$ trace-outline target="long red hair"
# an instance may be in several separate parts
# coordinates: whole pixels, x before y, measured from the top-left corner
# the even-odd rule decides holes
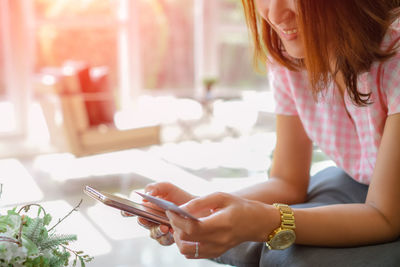
[[[336,0],[332,1],[318,0],[297,0],[299,33],[302,34],[305,51],[305,58],[300,60],[288,56],[278,35],[271,27],[257,12],[254,0],[242,0],[247,23],[253,40],[255,64],[264,63],[271,57],[276,61],[291,70],[297,70],[306,69],[313,92],[317,93],[325,89],[331,81],[336,81],[337,75],[342,74],[346,89],[354,104],[364,106],[370,104],[370,94],[360,93],[357,88],[357,79],[360,74],[370,69],[372,63],[377,61],[382,62],[394,55],[396,47],[389,51],[382,49],[381,44],[390,25],[399,15],[399,0]],[[336,63],[333,68],[331,61]]]

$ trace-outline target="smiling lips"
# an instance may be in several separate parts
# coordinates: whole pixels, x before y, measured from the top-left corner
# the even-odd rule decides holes
[[[298,32],[297,28],[292,29],[286,30],[281,29],[282,32],[287,35],[296,34]]]
[[[278,28],[281,33],[282,33],[283,37],[287,40],[292,40],[297,38],[298,29],[296,28],[288,29],[284,29]]]

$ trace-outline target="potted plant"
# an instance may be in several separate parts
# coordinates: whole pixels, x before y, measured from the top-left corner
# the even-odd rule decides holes
[[[55,230],[58,225],[80,207],[82,199],[77,206],[73,208],[70,212],[56,223],[50,226],[52,219],[51,215],[39,204],[31,204],[23,206],[19,209],[15,208],[8,210],[6,214],[0,214],[0,267],[18,267],[22,266],[35,267],[50,267],[69,266],[71,256],[75,257],[74,258],[71,265],[76,266],[79,260],[81,266],[85,266],[85,263],[90,262],[93,258],[83,253],[83,251],[76,251],[69,248],[67,244],[78,239],[76,235],[57,234]],[[28,212],[33,207],[37,208],[36,216],[28,216]],[[0,196],[1,198],[2,186],[0,183]]]

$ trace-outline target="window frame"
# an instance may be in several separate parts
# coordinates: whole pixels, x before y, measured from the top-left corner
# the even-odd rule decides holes
[[[27,22],[30,20],[28,5],[19,1],[5,0],[7,1],[0,1],[1,23],[2,30],[1,31],[3,43],[3,52],[4,68],[4,78],[6,90],[6,99],[13,104],[15,113],[16,127],[12,131],[4,133],[0,133],[0,137],[3,143],[11,142],[17,142],[26,137],[27,131],[27,127],[28,105],[30,97],[30,84],[31,56],[31,37]],[[12,7],[18,8],[19,14],[22,19],[17,26],[15,24],[15,12],[11,12]],[[17,34],[11,34],[13,26],[17,28]]]

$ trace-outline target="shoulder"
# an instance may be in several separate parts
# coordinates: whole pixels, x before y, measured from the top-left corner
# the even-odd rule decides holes
[[[383,51],[387,50],[392,49],[394,50],[395,54],[388,59],[383,62],[374,62],[371,67],[370,74],[375,77],[379,75],[382,75],[383,82],[388,80],[395,79],[400,79],[400,74],[399,76],[400,70],[400,19],[396,19],[391,25],[388,30],[382,42],[381,47]]]
[[[395,45],[397,48],[398,50],[398,46],[400,35],[400,18],[395,19],[388,29],[383,39],[381,46],[382,50],[386,50],[390,48],[391,46]]]
[[[269,85],[273,93],[276,104],[275,113],[285,115],[295,115],[299,114],[297,109],[300,103],[304,103],[308,101],[307,96],[307,92],[309,91],[307,87],[308,80],[305,71],[292,71],[281,65],[273,62],[267,65]]]
[[[396,20],[391,26],[388,31],[382,44],[383,49],[389,49],[393,46],[395,54],[384,62],[375,62],[371,67],[368,77],[370,92],[376,92],[380,102],[384,105],[388,115],[396,113],[400,113],[400,20]],[[369,89],[365,87],[360,90]]]
[[[399,76],[400,70],[400,17],[392,23],[387,32],[385,36],[381,46],[383,50],[392,50],[393,48],[395,54],[391,57],[382,63],[378,62],[374,64],[376,71],[376,75],[382,75],[383,82],[390,80],[400,80],[400,74]],[[383,73],[380,72],[383,71]]]
[[[297,88],[303,81],[307,80],[307,75],[306,77],[305,71],[292,71],[283,66],[276,62],[271,61],[267,65],[267,72],[270,83],[281,86],[292,87],[294,84]]]

